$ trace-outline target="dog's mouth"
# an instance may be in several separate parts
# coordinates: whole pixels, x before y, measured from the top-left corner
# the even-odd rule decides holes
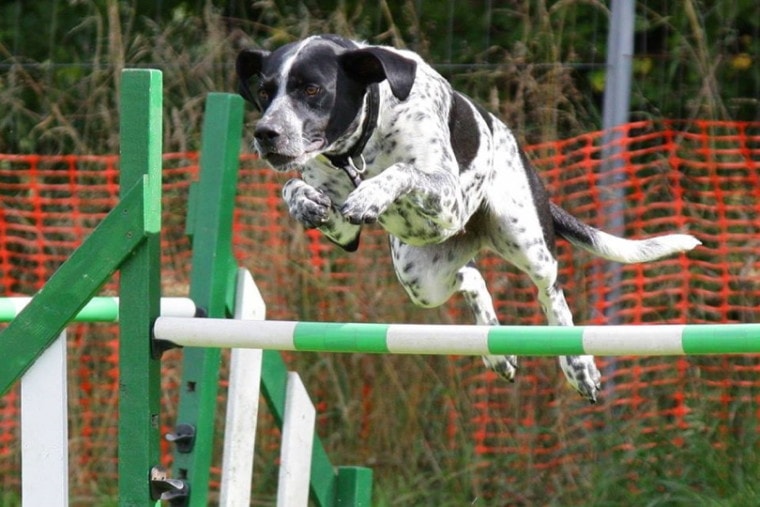
[[[296,169],[300,166],[320,153],[322,149],[326,144],[326,140],[321,137],[311,141],[306,145],[301,153],[296,155],[274,151],[258,150],[261,157],[269,163],[275,170],[282,171],[286,171]]]
[[[284,155],[272,152],[267,153],[261,156],[274,168],[278,170],[289,170],[295,162],[296,158],[288,155]]]

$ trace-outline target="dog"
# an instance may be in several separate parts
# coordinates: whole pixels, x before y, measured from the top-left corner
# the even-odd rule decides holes
[[[317,35],[268,51],[246,48],[237,55],[236,66],[240,94],[262,112],[253,132],[253,148],[276,172],[296,171],[300,177],[287,180],[281,192],[290,214],[307,228],[315,228],[345,251],[357,250],[362,226],[377,222],[389,233],[392,262],[398,279],[414,303],[425,308],[441,305],[460,291],[479,325],[499,325],[486,283],[473,262],[478,252],[491,250],[526,273],[535,284],[542,309],[550,325],[573,326],[572,316],[558,282],[558,269],[554,249],[557,235],[598,256],[627,264],[649,261],[694,248],[701,243],[691,235],[673,234],[638,240],[622,239],[586,225],[552,202],[534,169],[506,124],[455,89],[415,52],[353,41],[334,35]],[[602,378],[591,355],[559,357],[559,365],[570,385],[588,401],[596,404]],[[518,368],[515,356],[483,356],[484,364],[506,380],[513,381]]]

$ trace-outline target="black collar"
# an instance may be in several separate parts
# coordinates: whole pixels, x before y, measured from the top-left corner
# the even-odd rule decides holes
[[[358,140],[347,152],[335,155],[325,155],[332,165],[343,170],[351,180],[356,188],[361,182],[361,175],[365,169],[365,163],[362,153],[377,124],[379,113],[379,86],[376,82],[369,86],[367,99],[366,114],[361,127],[361,135]]]

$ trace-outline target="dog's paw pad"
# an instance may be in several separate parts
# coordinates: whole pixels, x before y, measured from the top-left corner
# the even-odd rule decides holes
[[[324,225],[329,220],[329,204],[325,205],[312,201],[301,201],[290,206],[289,211],[292,216],[308,228],[315,228]]]
[[[516,356],[483,356],[482,359],[486,367],[496,373],[501,378],[509,382],[514,382],[518,369]]]
[[[560,357],[560,366],[567,380],[570,384],[581,396],[592,404],[597,403],[600,390],[601,390],[601,375],[594,362],[593,356],[583,355],[585,356],[564,356]]]
[[[341,208],[340,212],[349,222],[355,225],[370,224],[377,222],[380,212],[378,205],[367,205],[369,206],[350,205],[346,204]]]
[[[392,204],[395,194],[389,191],[382,183],[374,178],[363,182],[353,191],[349,195],[343,204],[340,209],[340,213],[350,222],[357,225],[375,223],[386,210]]]

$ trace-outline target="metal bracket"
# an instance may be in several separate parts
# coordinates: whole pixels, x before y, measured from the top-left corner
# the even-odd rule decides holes
[[[177,348],[181,348],[181,346],[169,341],[152,338],[151,341],[151,350],[152,358],[155,359],[160,360],[164,352]]]
[[[150,486],[151,498],[154,500],[168,501],[170,506],[177,507],[186,507],[189,503],[189,485],[185,480],[168,478],[166,470],[159,466],[155,466],[151,469],[150,476]]]
[[[185,454],[192,452],[195,441],[196,430],[194,426],[190,424],[180,423],[176,427],[174,432],[165,435],[166,440],[175,444],[177,449],[177,452]]]

